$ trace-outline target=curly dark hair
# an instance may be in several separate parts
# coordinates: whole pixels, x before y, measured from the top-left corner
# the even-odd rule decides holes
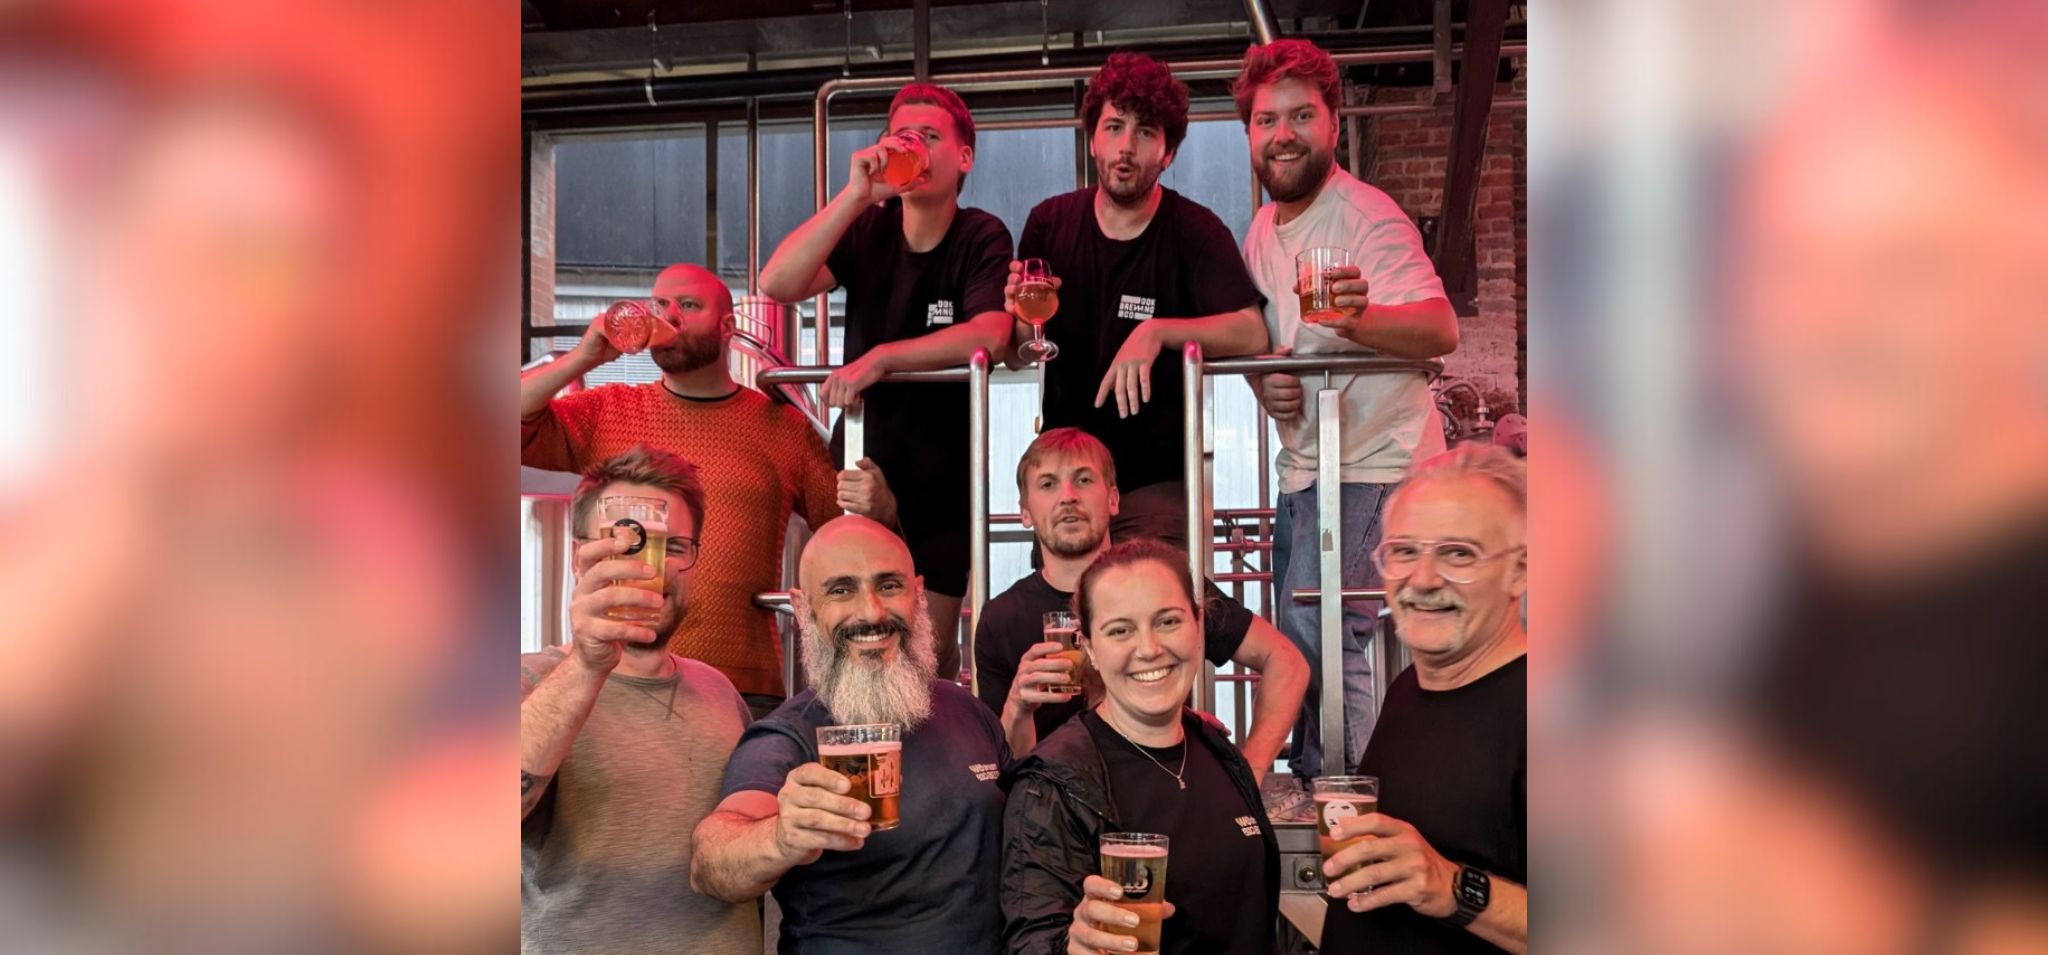
[[[1105,104],[1114,104],[1120,112],[1134,115],[1141,125],[1155,125],[1164,131],[1167,153],[1173,153],[1185,137],[1188,125],[1189,94],[1186,85],[1175,78],[1165,64],[1144,55],[1132,52],[1117,52],[1110,56],[1089,83],[1083,100],[1083,115],[1088,132],[1092,135]]]

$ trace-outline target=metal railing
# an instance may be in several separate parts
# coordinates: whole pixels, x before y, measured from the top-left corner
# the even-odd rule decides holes
[[[1331,379],[1336,374],[1420,374],[1431,381],[1443,374],[1441,360],[1410,360],[1370,354],[1281,356],[1234,358],[1205,362],[1199,343],[1190,342],[1183,349],[1185,471],[1191,568],[1197,576],[1211,571],[1211,535],[1200,532],[1211,525],[1207,512],[1209,493],[1205,455],[1206,430],[1199,383],[1208,375],[1321,374],[1321,386],[1316,390],[1318,437],[1318,542],[1320,591],[1296,591],[1293,599],[1320,601],[1320,659],[1310,663],[1323,676],[1319,715],[1324,751],[1343,754],[1342,613],[1344,599],[1383,599],[1384,592],[1342,588],[1342,545],[1341,494],[1332,491],[1341,487],[1341,392]],[[1366,648],[1378,693],[1372,701],[1374,718],[1383,696],[1384,669],[1377,639]],[[1214,669],[1206,666],[1196,689],[1196,707],[1212,710]],[[1265,574],[1217,574],[1218,580],[1253,580]]]
[[[988,592],[989,536],[988,495],[989,422],[988,418],[991,357],[987,349],[977,349],[965,368],[888,373],[880,379],[884,382],[966,382],[969,386],[969,439],[970,499],[968,516],[970,537],[968,594],[969,622],[962,660],[972,661],[975,635]],[[762,371],[755,379],[760,389],[788,384],[813,384],[823,382],[837,367],[820,365],[775,368]],[[842,416],[845,460],[841,466],[850,469],[864,454],[864,414],[858,404]],[[785,654],[786,685],[793,687],[791,664],[792,654]],[[978,673],[971,676],[970,688],[978,694]]]

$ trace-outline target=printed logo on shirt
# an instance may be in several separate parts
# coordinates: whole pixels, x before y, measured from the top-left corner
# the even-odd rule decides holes
[[[1261,834],[1261,829],[1254,816],[1236,816],[1235,822],[1240,826],[1243,836],[1256,836]]]
[[[970,764],[969,768],[979,781],[988,782],[996,780],[1000,772],[998,764],[988,763]]]
[[[954,303],[950,300],[940,300],[932,303],[928,306],[927,325],[948,325],[954,323]]]
[[[1156,298],[1122,295],[1118,308],[1117,317],[1135,321],[1144,321],[1153,317],[1156,306]]]

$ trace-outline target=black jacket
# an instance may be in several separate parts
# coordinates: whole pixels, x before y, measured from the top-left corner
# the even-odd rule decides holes
[[[1105,832],[1127,831],[1116,815],[1105,763],[1081,717],[1066,722],[1019,763],[1002,782],[1008,794],[1005,812],[1000,906],[1005,920],[1005,950],[1022,955],[1064,955],[1074,910],[1081,900],[1081,884],[1086,875],[1099,873],[1099,838]],[[1278,917],[1279,865],[1277,840],[1246,761],[1224,735],[1192,711],[1184,710],[1181,717],[1187,737],[1199,740],[1216,755],[1258,821],[1265,842],[1264,919],[1272,927]]]

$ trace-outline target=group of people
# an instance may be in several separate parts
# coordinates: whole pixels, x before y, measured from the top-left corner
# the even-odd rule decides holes
[[[1312,607],[1288,603],[1273,626],[1188,573],[1176,347],[1194,340],[1210,355],[1376,353],[1427,359],[1455,349],[1458,325],[1412,223],[1391,199],[1335,166],[1340,78],[1327,53],[1292,38],[1251,48],[1233,91],[1267,193],[1241,250],[1213,212],[1157,183],[1187,133],[1187,91],[1161,62],[1114,54],[1089,84],[1083,107],[1098,184],[1039,204],[1015,247],[999,219],[957,202],[974,157],[973,116],[949,89],[917,84],[898,92],[882,142],[855,153],[846,188],[780,245],[760,275],[761,291],[784,302],[846,289],[846,358],[820,389],[829,405],[865,404],[868,456],[837,471],[826,442],[797,413],[730,378],[731,291],[695,264],[664,269],[652,293],[675,337],[651,349],[661,380],[557,395],[566,384],[618,355],[595,325],[573,352],[522,377],[522,459],[529,465],[584,473],[570,507],[578,547],[568,646],[526,656],[522,670],[523,942],[529,951],[760,951],[760,897],[777,900],[783,952],[1114,952],[1134,950],[1120,888],[1098,873],[1099,836],[1140,831],[1172,837],[1162,951],[1263,953],[1275,947],[1280,858],[1259,786],[1283,752],[1295,781],[1359,771],[1384,779],[1380,810],[1344,824],[1357,843],[1332,858],[1324,951],[1521,950],[1526,937],[1523,711],[1524,486],[1519,461],[1491,445],[1445,450],[1427,384],[1415,375],[1342,375],[1341,489],[1317,488],[1317,409],[1294,376],[1271,374],[1252,383],[1282,437],[1274,577],[1278,593],[1318,587],[1317,494],[1341,494],[1345,586],[1386,585],[1392,622],[1416,663],[1393,681],[1375,729],[1366,658],[1375,608],[1347,603],[1344,630],[1346,737],[1325,765],[1317,728],[1320,638]],[[1043,259],[1056,277],[1060,307],[1044,328],[1061,353],[1045,365],[1044,428],[1016,466],[1020,503],[1040,568],[985,605],[973,646],[980,699],[956,682],[968,543],[966,400],[958,385],[882,382],[890,372],[959,366],[978,348],[1005,358],[1028,331],[1017,311],[1021,259]],[[876,829],[847,777],[820,764],[818,728],[872,722],[902,727],[900,827]],[[786,698],[773,619],[751,599],[780,587],[784,529],[794,514],[813,528],[791,595],[807,688]],[[1184,703],[1205,659],[1260,672],[1252,723],[1242,741]],[[662,582],[599,514],[598,501],[619,494],[665,501],[670,516]],[[1334,290],[1346,317],[1324,325],[1301,321],[1293,256],[1319,245],[1353,250]],[[926,171],[899,190],[882,175],[906,133],[922,139]],[[1075,613],[1082,672],[1040,628],[1045,611]]]

